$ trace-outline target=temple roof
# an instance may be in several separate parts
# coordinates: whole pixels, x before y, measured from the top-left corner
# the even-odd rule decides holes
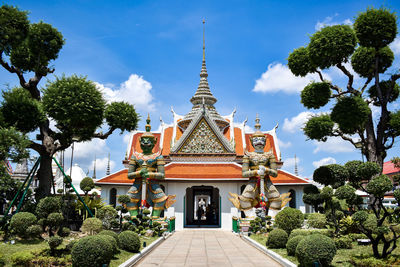
[[[399,173],[400,173],[400,168],[397,168],[395,167],[393,162],[391,161],[386,161],[388,162],[384,162],[383,167],[383,172],[381,173],[388,175]]]

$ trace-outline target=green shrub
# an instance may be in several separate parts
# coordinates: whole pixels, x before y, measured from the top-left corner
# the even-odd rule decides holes
[[[361,258],[351,257],[350,262],[356,267],[386,267],[393,266],[395,265],[387,264],[387,260],[377,259],[373,257],[369,257],[365,258],[366,257]]]
[[[294,256],[295,254],[298,243],[305,238],[305,236],[299,235],[289,239],[286,245],[287,253],[290,256]]]
[[[102,220],[103,225],[105,229],[111,229],[111,228],[113,224],[117,219],[118,213],[112,206],[108,205],[101,208],[97,211],[96,217],[97,217]]]
[[[48,244],[50,248],[50,253],[53,257],[55,251],[58,246],[62,244],[63,240],[63,238],[58,236],[52,236],[54,237],[50,237],[48,241]]]
[[[82,231],[88,233],[89,235],[93,235],[99,233],[102,229],[102,222],[100,219],[96,218],[88,218],[84,220],[84,221],[81,228]]]
[[[29,236],[27,232],[27,228],[30,226],[34,225],[37,221],[37,219],[35,215],[31,213],[27,212],[20,212],[16,214],[11,218],[10,227],[13,233],[17,234],[19,237],[24,238],[28,238]]]
[[[141,245],[140,240],[138,235],[132,231],[131,231],[127,230],[129,231],[124,231],[119,234],[118,236],[120,248],[127,251],[132,252],[139,252],[140,248]]]
[[[52,227],[56,227],[60,225],[63,222],[64,218],[62,214],[63,213],[53,212],[55,213],[50,213],[47,218],[47,224]]]
[[[307,223],[309,227],[314,228],[319,228],[317,229],[325,228],[327,222],[326,220],[326,216],[325,214],[317,213],[311,213],[313,214],[309,214],[308,217]]]
[[[332,229],[313,229],[312,231],[311,229],[311,234],[321,234],[332,238],[334,235],[334,230]]]
[[[68,227],[63,227],[59,229],[58,234],[59,236],[64,237],[68,237],[70,235],[71,231]]]
[[[334,235],[334,230],[332,229],[296,229],[292,231],[289,237],[289,239],[293,238],[293,237],[301,235],[302,236],[307,236],[313,234],[320,234],[324,235],[328,237],[333,237]]]
[[[352,249],[352,239],[348,236],[344,236],[339,238],[334,239],[335,245],[337,249]]]
[[[86,177],[82,179],[80,183],[80,189],[86,193],[84,194],[86,194],[94,188],[95,186],[93,179],[89,177]]]
[[[287,207],[286,207],[275,216],[275,223],[277,227],[284,230],[289,234],[290,234],[293,229],[300,228],[302,225],[304,221],[304,217],[301,211],[293,208]]]
[[[0,253],[0,267],[1,267],[5,266],[6,262],[5,257],[4,255]]]
[[[26,251],[19,251],[14,253],[10,256],[10,260],[13,266],[30,266],[30,264],[34,257],[30,252]]]
[[[40,199],[40,200],[36,208],[36,213],[39,218],[47,218],[47,216],[51,213],[60,212],[61,210],[61,201],[59,197],[47,197]]]
[[[302,240],[298,244],[295,255],[301,266],[311,266],[315,262],[319,262],[323,266],[329,266],[334,257],[336,253],[336,248],[333,240],[326,236],[319,234],[313,234],[308,236],[307,236]]]
[[[118,245],[117,241],[115,240],[112,236],[103,234],[104,235],[97,235],[98,237],[103,238],[106,242],[112,246],[113,251],[113,255],[117,254],[119,252]]]
[[[41,236],[42,230],[43,230],[41,226],[39,225],[33,225],[29,226],[26,230],[27,234],[30,238],[40,238]]]
[[[113,256],[113,248],[111,244],[107,242],[107,240],[101,236],[88,236],[81,239],[73,246],[71,254],[73,266],[86,267],[100,266],[104,264],[109,264],[109,263]]]
[[[71,252],[74,245],[78,243],[77,242],[80,240],[73,240],[69,242],[66,246],[67,247],[65,247],[68,252]]]
[[[108,235],[113,237],[116,241],[118,246],[119,246],[119,243],[118,234],[111,230],[103,230],[98,234],[101,235]]]
[[[286,244],[288,240],[288,236],[287,232],[281,229],[277,228],[275,229],[273,229],[269,234],[266,242],[266,246],[270,248],[285,248]]]
[[[357,241],[359,239],[368,239],[368,237],[364,234],[363,234],[352,233],[348,235],[352,240],[353,241]]]
[[[294,229],[289,236],[288,240],[289,239],[290,239],[297,236],[307,236],[311,234],[311,230],[305,229]]]

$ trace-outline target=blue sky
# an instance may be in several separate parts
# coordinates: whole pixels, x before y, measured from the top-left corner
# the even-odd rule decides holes
[[[51,24],[62,33],[66,41],[58,59],[52,63],[56,70],[54,75],[75,74],[86,75],[101,87],[109,99],[124,100],[134,104],[143,118],[150,112],[153,130],[158,128],[160,115],[166,123],[172,123],[171,105],[176,113],[184,115],[191,109],[190,99],[198,86],[202,52],[202,19],[206,18],[206,58],[211,90],[218,100],[216,107],[221,115],[228,115],[236,107],[236,122],[241,122],[248,118],[248,125],[253,128],[256,112],[260,114],[262,130],[270,130],[279,122],[277,133],[280,140],[284,169],[294,172],[293,157],[297,154],[300,176],[311,177],[315,167],[322,163],[344,163],[349,160],[362,158],[360,152],[338,139],[330,139],[326,144],[307,140],[301,130],[302,124],[310,114],[300,102],[299,92],[313,77],[298,80],[291,75],[286,66],[289,53],[294,49],[307,44],[310,35],[323,25],[351,23],[356,15],[370,6],[377,7],[385,6],[396,12],[400,12],[400,3],[396,1],[99,1],[1,1],[29,11],[31,22],[43,21]],[[91,174],[95,154],[98,159],[97,177],[104,175],[108,153],[110,153],[112,172],[121,169],[128,135],[115,133],[106,141],[96,140],[90,143],[76,145],[74,161]],[[1,84],[17,85],[16,77],[0,69]],[[325,75],[340,85],[345,81],[340,73],[334,70],[326,70]],[[400,40],[396,40],[392,47],[396,55],[400,55]],[[399,151],[398,142],[388,154],[387,161]],[[400,62],[396,60],[392,70],[399,69]],[[313,112],[329,111],[329,106]],[[143,119],[138,129],[144,129]],[[46,80],[42,80],[41,86],[45,86]],[[393,106],[399,109],[399,101]],[[55,79],[52,74],[47,79]]]

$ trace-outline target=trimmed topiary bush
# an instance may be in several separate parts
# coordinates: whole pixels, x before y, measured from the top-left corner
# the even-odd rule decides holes
[[[111,228],[116,221],[117,223],[118,212],[112,206],[108,205],[101,208],[97,211],[96,217],[102,220],[103,226],[106,229],[111,229]]]
[[[79,240],[72,248],[71,254],[73,266],[85,267],[89,267],[100,266],[104,264],[109,264],[109,263],[113,256],[113,248],[111,244],[107,242],[107,240],[101,236],[88,236]]]
[[[293,238],[293,237],[301,235],[302,236],[307,236],[313,234],[320,234],[324,235],[328,237],[333,237],[334,235],[334,230],[332,229],[296,229],[292,231],[289,237],[289,239]]]
[[[42,233],[42,227],[39,225],[32,225],[28,227],[26,231],[28,236],[31,238],[35,239],[36,238],[40,238]]]
[[[320,229],[325,228],[325,227],[327,223],[326,216],[325,214],[317,213],[311,213],[313,214],[309,214],[308,217],[307,223],[309,227],[314,228]]]
[[[285,230],[290,235],[291,231],[297,228],[301,228],[302,225],[304,221],[304,217],[301,211],[293,208],[287,207],[286,207],[275,216],[275,225],[279,228]]]
[[[58,236],[52,236],[54,237],[50,237],[48,241],[48,244],[50,248],[50,254],[53,256],[57,247],[62,244],[63,240],[63,238]]]
[[[335,255],[337,250],[336,249],[334,241],[330,238],[326,236],[319,234],[314,234],[307,236],[302,240],[298,244],[295,255],[301,266],[311,266],[315,262],[319,262],[323,266],[329,266]]]
[[[293,238],[297,236],[307,236],[311,234],[311,230],[305,229],[297,229],[293,230],[289,236],[289,239]]]
[[[352,249],[352,239],[348,236],[342,236],[342,237],[334,239],[334,242],[337,249]]]
[[[82,231],[88,233],[89,235],[93,235],[98,233],[103,229],[102,226],[102,222],[100,219],[96,218],[88,218],[84,220],[84,221],[81,228]]]
[[[122,232],[118,235],[119,243],[121,249],[131,252],[139,252],[141,244],[140,245],[140,240],[138,235],[132,231],[127,230]]]
[[[102,238],[108,243],[112,246],[113,251],[113,255],[117,254],[119,252],[118,245],[117,241],[112,237],[113,236],[102,234],[104,235],[96,235],[101,238]]]
[[[285,248],[288,240],[288,234],[284,230],[277,228],[273,230],[269,233],[266,243],[266,246],[270,248]]]
[[[19,236],[19,237],[24,238],[28,238],[29,236],[28,231],[27,233],[27,228],[33,225],[37,222],[37,219],[35,215],[31,213],[27,212],[20,212],[16,214],[11,218],[10,226],[11,230],[11,231]]]
[[[107,235],[112,236],[116,241],[119,248],[119,243],[118,234],[111,230],[103,230],[97,235]]]
[[[299,235],[289,239],[286,245],[287,253],[290,256],[294,256],[295,254],[298,243],[305,238],[305,236]]]

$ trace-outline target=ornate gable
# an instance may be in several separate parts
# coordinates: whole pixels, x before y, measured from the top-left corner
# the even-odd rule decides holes
[[[191,135],[187,138],[181,148],[176,152],[181,153],[188,153],[192,154],[205,153],[209,154],[216,153],[220,154],[221,153],[227,153],[227,151],[221,143],[204,118],[202,118],[196,128],[192,131]]]

